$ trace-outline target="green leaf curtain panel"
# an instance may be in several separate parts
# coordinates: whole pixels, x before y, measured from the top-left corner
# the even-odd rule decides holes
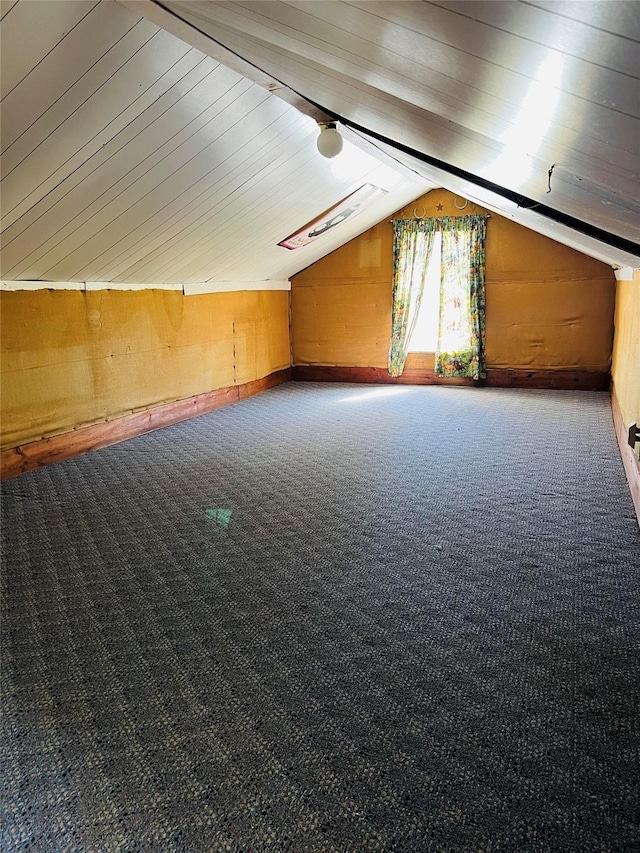
[[[403,373],[409,345],[420,307],[435,233],[439,230],[442,234],[439,325],[435,364],[435,371],[438,376],[480,379],[487,377],[484,347],[485,317],[485,260],[486,216],[469,216],[426,219],[421,218],[394,220],[392,333],[389,354],[389,375],[396,377]]]
[[[446,217],[440,220],[442,239],[439,328],[435,364],[435,374],[445,377],[464,377],[474,379],[486,379],[486,366],[484,346],[485,324],[485,256],[486,216]]]
[[[434,236],[437,226],[437,220],[423,219],[412,219],[394,220],[393,269],[393,295],[392,330],[389,354],[389,375],[396,377],[402,374],[407,356],[409,343],[420,308]]]

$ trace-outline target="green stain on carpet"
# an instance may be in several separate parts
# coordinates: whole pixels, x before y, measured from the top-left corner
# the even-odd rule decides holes
[[[227,528],[230,522],[232,510],[228,509],[205,509],[206,516],[214,521],[222,527]]]

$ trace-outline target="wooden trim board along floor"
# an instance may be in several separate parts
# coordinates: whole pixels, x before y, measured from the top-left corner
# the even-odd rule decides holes
[[[1,451],[0,458],[0,479],[4,480],[50,464],[63,461],[91,450],[97,449],[233,404],[291,379],[291,368],[287,368],[241,385],[230,386],[155,407],[98,424],[92,425]]]
[[[293,365],[292,370],[292,380],[299,381],[345,382],[392,384],[442,384],[545,389],[609,391],[610,373],[602,371],[560,370],[488,369],[486,380],[475,381],[470,379],[453,379],[437,376],[432,369],[420,368],[406,369],[400,377],[391,377],[386,368],[376,367],[348,367],[317,365]]]
[[[612,385],[611,394],[611,400],[612,414],[619,447],[638,521],[640,526],[640,462],[628,443],[628,437],[629,425],[624,423],[622,414],[614,385]]]
[[[63,461],[86,452],[110,445],[232,404],[290,380],[302,381],[413,384],[484,385],[502,387],[519,387],[605,391],[609,389],[609,374],[602,372],[572,371],[489,370],[486,381],[480,382],[464,379],[446,379],[436,376],[432,370],[418,368],[405,370],[401,377],[390,377],[386,368],[356,367],[338,367],[318,365],[300,365],[274,372],[263,378],[237,386],[231,386],[173,402],[98,424],[93,425],[0,451],[0,479],[5,480],[40,467]],[[640,481],[637,494],[640,502]]]

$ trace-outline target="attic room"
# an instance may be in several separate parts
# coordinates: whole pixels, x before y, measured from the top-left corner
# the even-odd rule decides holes
[[[639,726],[640,691],[640,237],[638,225],[638,5],[584,0],[405,2],[154,0],[0,0],[2,275],[0,294],[2,534],[3,851],[462,851],[614,851],[635,849],[640,832]]]

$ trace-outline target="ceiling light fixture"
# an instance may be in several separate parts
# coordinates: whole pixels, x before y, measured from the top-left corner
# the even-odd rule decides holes
[[[343,139],[337,129],[335,120],[328,122],[318,122],[321,131],[317,139],[317,148],[321,155],[327,158],[332,158],[338,155],[341,151],[343,147]]]

